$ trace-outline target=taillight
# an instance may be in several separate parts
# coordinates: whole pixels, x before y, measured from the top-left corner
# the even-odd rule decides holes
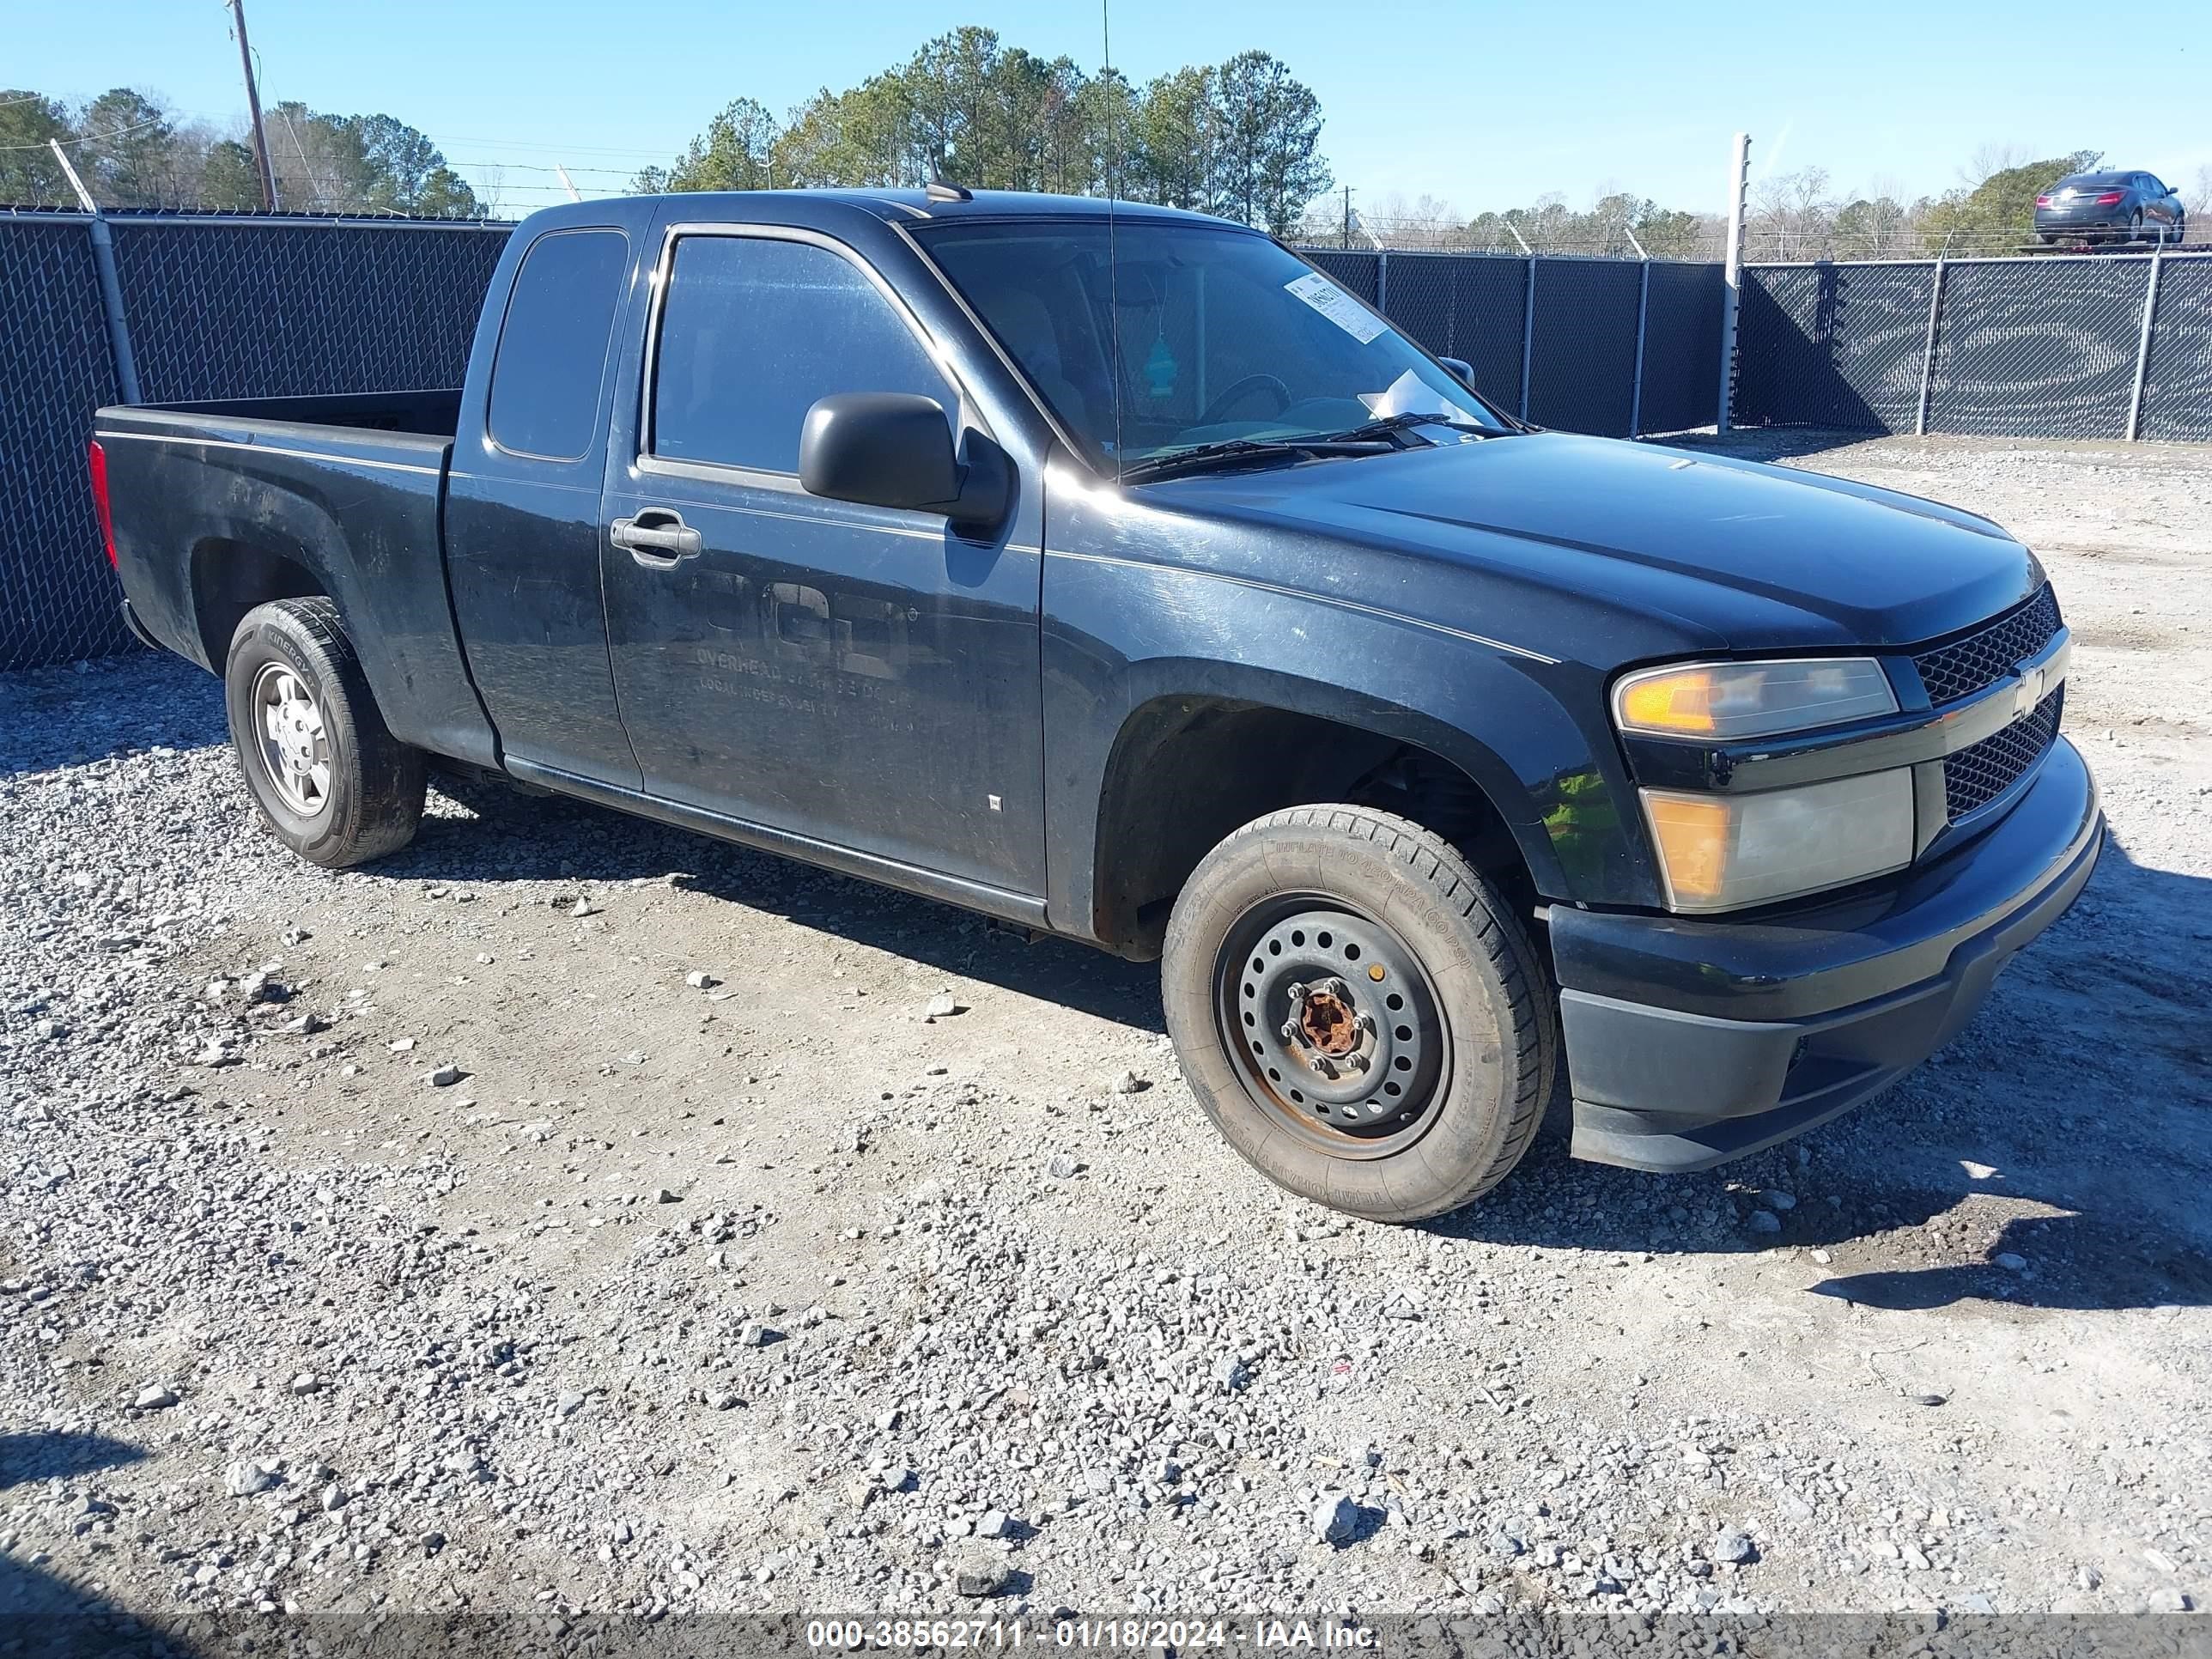
[[[88,443],[88,468],[91,490],[107,556],[112,567],[117,566],[118,559],[112,525],[106,462],[103,447],[96,440]]]
[[[2047,194],[2039,194],[2035,199],[2035,205],[2039,208],[2048,208],[2051,204],[2051,198]]]
[[[2097,205],[2109,206],[2119,204],[2124,198],[2124,191],[2114,190],[2101,193],[2094,198]]]

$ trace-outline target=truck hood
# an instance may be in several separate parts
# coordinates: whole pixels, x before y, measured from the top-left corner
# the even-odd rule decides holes
[[[1411,449],[1396,455],[1189,478],[1158,488],[1160,504],[1283,532],[1316,534],[1491,574],[1510,586],[1542,589],[1678,623],[1685,635],[1740,650],[1917,643],[1967,627],[2033,594],[2044,578],[2034,556],[1996,525],[1966,512],[1850,481],[1655,445],[1545,433]]]

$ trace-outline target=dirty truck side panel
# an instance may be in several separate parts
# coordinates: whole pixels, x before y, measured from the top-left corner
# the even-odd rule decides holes
[[[196,663],[220,673],[238,617],[270,593],[325,592],[339,605],[380,708],[395,736],[435,753],[486,765],[496,763],[494,736],[463,665],[442,566],[440,518],[447,440],[441,435],[362,431],[184,410],[105,409],[94,431],[107,455],[112,497],[130,506],[115,515],[118,562],[137,616],[156,640]]]
[[[806,494],[793,472],[659,455],[640,412],[656,405],[650,307],[638,301],[623,327],[604,516],[672,513],[701,536],[699,552],[671,564],[601,542],[602,576],[616,682],[648,793],[729,825],[728,833],[825,861],[827,847],[874,862],[881,878],[1034,921],[1045,883],[1042,731],[1037,691],[1042,423],[933,274],[876,216],[834,201],[779,202],[730,198],[711,213],[678,199],[658,231],[670,319],[687,305],[686,261],[707,254],[709,270],[805,272],[806,283],[781,291],[838,294],[867,337],[926,345],[943,378],[929,390],[957,416],[962,441],[997,447],[1011,469],[1009,504],[996,525],[960,528],[939,514],[837,501]],[[701,375],[743,379],[746,364],[713,361],[686,346],[667,355],[688,387]]]
[[[1401,617],[1364,604],[1357,551],[1277,535],[1258,547],[1249,532],[1179,514],[1155,501],[1086,487],[1056,469],[1052,478],[1043,649],[1053,923],[1062,930],[1089,936],[1107,890],[1098,830],[1124,780],[1115,754],[1140,713],[1162,699],[1235,699],[1309,714],[1429,750],[1468,775],[1504,821],[1540,895],[1588,902],[1656,903],[1658,884],[1639,838],[1623,826],[1635,798],[1613,734],[1570,710],[1602,710],[1601,674],[1588,666],[1437,621]],[[1155,799],[1154,816],[1171,823],[1189,780],[1157,773],[1125,781]],[[1438,574],[1438,609],[1448,611],[1449,578]],[[1346,757],[1354,766],[1373,763],[1372,748]]]
[[[634,790],[642,783],[612,682],[600,577],[602,477],[620,331],[632,326],[630,304],[651,274],[650,228],[658,203],[594,203],[598,212],[513,236],[493,276],[470,360],[447,488],[445,537],[456,617],[473,678],[498,729],[504,756]],[[589,246],[606,257],[587,262],[556,306],[516,301],[515,275],[538,248],[555,256]],[[525,408],[514,417],[520,430],[491,430],[492,381],[500,372],[520,377],[501,392],[502,419],[517,399],[560,401],[561,410]],[[511,314],[514,319],[510,358],[499,356]],[[549,368],[537,360],[550,353],[563,361]]]

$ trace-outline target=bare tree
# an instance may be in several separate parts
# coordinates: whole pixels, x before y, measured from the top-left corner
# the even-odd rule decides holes
[[[1360,216],[1362,223],[1389,246],[1409,248],[1437,248],[1456,242],[1463,217],[1451,203],[1426,192],[1410,201],[1401,192],[1393,192],[1382,197]]]
[[[1749,227],[1761,256],[1785,260],[1817,257],[1832,238],[1838,205],[1828,196],[1829,176],[1824,168],[1814,167],[1765,178],[1752,187],[1749,198]]]
[[[489,165],[477,168],[477,185],[482,215],[484,218],[496,220],[515,216],[506,199],[507,169],[501,166]]]
[[[1960,180],[1970,191],[1994,174],[2023,166],[2034,158],[2026,148],[2016,143],[2007,141],[1989,141],[1977,146],[1960,171]]]

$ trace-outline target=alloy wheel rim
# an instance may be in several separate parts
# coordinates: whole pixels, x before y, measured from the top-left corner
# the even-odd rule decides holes
[[[1301,1139],[1333,1157],[1363,1161],[1400,1152],[1432,1127],[1451,1073],[1452,1043],[1435,988],[1418,955],[1391,927],[1334,896],[1307,893],[1280,896],[1248,911],[1226,932],[1215,966],[1217,1033],[1247,1094]]]
[[[331,754],[325,720],[318,700],[295,670],[283,663],[270,663],[258,671],[252,689],[251,705],[260,758],[268,780],[288,807],[306,818],[319,816],[329,805],[331,774]]]

